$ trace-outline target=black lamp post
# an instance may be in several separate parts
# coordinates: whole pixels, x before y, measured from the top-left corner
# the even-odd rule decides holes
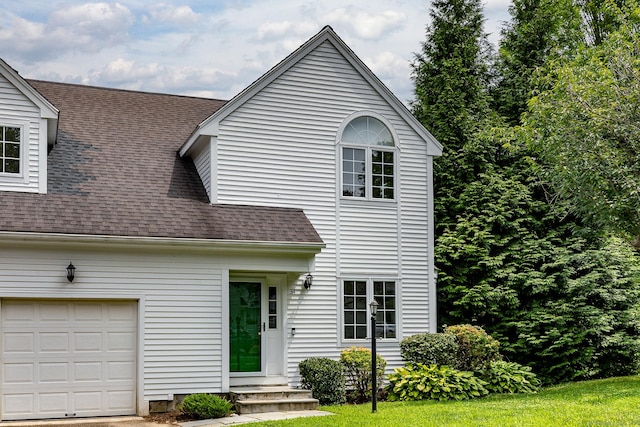
[[[374,298],[369,305],[371,313],[371,328],[372,350],[372,413],[376,413],[377,409],[377,366],[376,343],[376,320],[378,304]]]

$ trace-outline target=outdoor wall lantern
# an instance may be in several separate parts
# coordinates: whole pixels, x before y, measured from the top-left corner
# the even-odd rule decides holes
[[[305,278],[303,284],[305,289],[310,289],[311,286],[313,282],[313,276],[309,273],[308,273]]]
[[[71,261],[67,268],[67,278],[69,282],[73,282],[75,276],[75,272],[76,268]]]
[[[371,347],[372,357],[371,369],[372,375],[372,413],[375,413],[377,409],[377,392],[378,388],[377,383],[377,366],[376,343],[376,320],[378,305],[377,301],[374,298],[369,305],[371,314],[371,331],[372,349]]]

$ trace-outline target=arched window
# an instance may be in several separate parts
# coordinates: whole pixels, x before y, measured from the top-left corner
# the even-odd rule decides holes
[[[393,136],[388,127],[377,118],[369,116],[359,116],[349,122],[344,128],[340,139],[342,160],[342,174],[341,193],[342,197],[373,199],[395,199],[395,145]]]

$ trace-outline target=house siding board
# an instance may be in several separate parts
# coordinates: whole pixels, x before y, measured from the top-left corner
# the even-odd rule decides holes
[[[11,191],[38,192],[39,188],[39,150],[40,132],[46,132],[46,129],[40,129],[40,112],[38,107],[4,77],[0,74],[0,123],[12,123],[25,125],[25,135],[23,135],[23,142],[26,146],[22,153],[26,157],[26,161],[23,165],[28,175],[26,179],[12,180],[4,180],[0,176],[0,191]]]
[[[0,281],[3,285],[0,297],[75,299],[140,299],[144,302],[143,326],[139,328],[144,337],[142,348],[138,348],[138,357],[144,357],[143,378],[144,400],[165,400],[168,393],[220,392],[222,385],[222,310],[221,271],[214,261],[192,254],[163,254],[117,253],[98,251],[80,251],[60,249],[53,251],[0,247]],[[76,267],[76,280],[72,283],[67,282],[64,268],[71,259]]]
[[[340,351],[352,343],[340,341],[340,276],[396,277],[402,281],[402,330],[413,331],[422,328],[428,300],[422,289],[427,272],[426,225],[426,144],[377,91],[372,88],[330,42],[324,42],[230,114],[219,123],[217,154],[217,201],[221,203],[253,204],[302,208],[326,244],[326,248],[315,258],[313,289],[306,291],[297,282],[288,298],[287,328],[296,327],[296,335],[288,341],[288,373],[292,383],[298,381],[298,362],[312,356],[338,357]],[[401,193],[398,203],[361,203],[338,199],[336,144],[338,128],[349,115],[359,111],[375,111],[389,121],[399,137],[399,170]],[[389,362],[389,369],[401,365],[398,344],[395,340],[381,350]]]
[[[402,209],[401,216],[402,228],[401,233],[403,264],[403,291],[402,295],[403,335],[408,336],[429,331],[429,307],[425,302],[429,300],[429,253],[428,249],[429,229],[427,206],[426,202],[429,196],[426,177],[427,173],[427,155],[426,146],[418,141],[407,137],[403,146],[403,170],[401,184],[402,188],[401,199]]]
[[[353,204],[343,201],[340,207],[340,228],[339,232],[340,246],[339,268],[343,276],[363,275],[366,271],[366,277],[398,276],[398,251],[399,239],[397,219],[397,205],[386,206],[379,204],[373,208],[370,204]]]
[[[193,156],[193,162],[205,188],[208,197],[210,200],[212,195],[211,190],[211,167],[210,156],[211,152],[209,144],[205,144],[203,148]]]

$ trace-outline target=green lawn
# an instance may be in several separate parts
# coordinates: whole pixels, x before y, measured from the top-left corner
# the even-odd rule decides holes
[[[482,399],[459,402],[379,402],[377,413],[371,414],[371,405],[350,405],[322,407],[321,409],[335,413],[333,416],[302,418],[283,421],[252,424],[260,427],[273,426],[283,427],[288,426],[302,427],[375,426],[500,426],[640,426],[640,376],[574,383],[547,388],[536,394],[522,395],[493,395]]]

